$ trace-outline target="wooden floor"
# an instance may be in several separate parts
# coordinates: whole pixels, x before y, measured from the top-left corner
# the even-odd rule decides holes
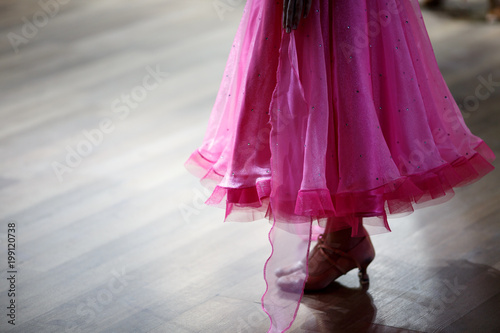
[[[42,7],[38,0],[5,0],[0,3],[0,296],[0,331],[29,333],[60,332],[266,332],[269,322],[259,306],[264,287],[261,269],[270,251],[267,236],[269,225],[264,221],[248,224],[222,223],[224,211],[201,204],[208,196],[196,178],[184,171],[183,162],[201,142],[244,1],[206,0],[82,1],[41,1],[53,5]],[[371,286],[367,293],[358,289],[353,271],[324,293],[305,296],[292,332],[500,332],[500,204],[500,173],[496,171],[471,186],[458,189],[454,198],[445,204],[421,210],[408,217],[391,220],[394,232],[373,237],[378,256],[370,267]],[[424,13],[442,72],[459,105],[486,79],[500,82],[500,25],[488,25],[475,15],[455,17],[442,13]],[[467,125],[500,155],[500,88],[497,84],[474,112],[464,109]],[[15,267],[8,268],[8,223],[15,223]],[[15,299],[15,327],[7,322],[10,300]],[[475,13],[487,9],[481,2],[469,1]],[[217,12],[214,4],[227,3],[225,13]],[[6,280],[15,269],[13,285]],[[9,288],[15,288],[15,298],[8,295]]]

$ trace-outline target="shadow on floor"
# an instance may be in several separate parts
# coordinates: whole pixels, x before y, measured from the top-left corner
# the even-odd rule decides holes
[[[406,331],[427,332],[500,332],[500,317],[497,312],[500,307],[500,271],[490,266],[470,262],[466,260],[448,261],[444,266],[417,268],[412,269],[418,272],[413,279],[402,274],[403,280],[397,281],[386,281],[385,285],[372,287],[373,291],[356,288],[348,288],[336,282],[320,293],[310,293],[305,295],[301,303],[309,308],[314,316],[303,323],[300,328],[308,332],[394,332]]]

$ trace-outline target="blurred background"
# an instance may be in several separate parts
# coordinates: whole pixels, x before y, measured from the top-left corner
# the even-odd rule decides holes
[[[27,0],[1,0],[0,5],[0,131],[0,332],[265,332],[269,321],[260,308],[260,298],[265,289],[261,269],[270,252],[267,222],[223,224],[224,211],[202,205],[210,195],[182,165],[201,142],[244,5],[244,0],[148,0],[140,1]],[[291,332],[371,331],[382,332],[410,331],[487,332],[499,331],[500,286],[499,177],[497,170],[468,188],[459,188],[454,199],[444,205],[428,208],[393,223],[393,232],[373,238],[379,256],[372,266],[372,287],[368,293],[356,290],[356,275],[349,274],[327,294],[306,296]],[[423,13],[441,71],[472,132],[482,138],[499,156],[500,152],[500,26],[487,0],[447,0]],[[15,299],[15,326],[10,323],[12,311],[6,307]],[[482,84],[489,91],[487,97],[476,92]],[[16,250],[8,256],[8,244],[15,242]],[[14,284],[6,279],[14,273]]]

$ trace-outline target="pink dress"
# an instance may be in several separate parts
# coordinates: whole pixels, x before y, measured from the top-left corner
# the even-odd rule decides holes
[[[359,229],[360,216],[364,227],[372,233],[380,229],[389,230],[387,216],[412,212],[415,207],[442,202],[453,195],[453,187],[463,186],[479,179],[492,170],[493,152],[481,139],[470,132],[438,68],[424,24],[417,0],[313,0],[310,14],[289,35],[281,29],[283,1],[248,0],[228,60],[203,143],[186,162],[186,167],[214,192],[206,203],[225,208],[227,221],[249,221],[267,218],[273,223],[269,236],[273,249],[264,269],[267,289],[262,299],[262,306],[271,319],[270,332],[286,332],[295,317],[303,291],[303,285],[295,291],[281,291],[276,284],[275,269],[307,259],[310,244],[329,216],[346,217],[338,229],[352,227],[354,235]]]

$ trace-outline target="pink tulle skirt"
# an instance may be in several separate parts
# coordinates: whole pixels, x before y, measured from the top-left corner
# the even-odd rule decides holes
[[[186,167],[213,191],[206,203],[225,208],[225,221],[249,221],[267,218],[273,223],[269,236],[273,250],[263,272],[268,286],[261,303],[271,319],[270,332],[283,332],[289,328],[296,314],[303,291],[303,284],[295,291],[281,291],[276,284],[275,269],[300,261],[307,262],[309,245],[329,217],[338,217],[334,229],[352,228],[354,236],[362,226],[372,233],[390,228],[386,217],[411,213],[416,207],[443,202],[453,196],[453,187],[462,186],[477,180],[492,170],[493,152],[481,139],[470,132],[438,68],[424,24],[417,0],[312,1],[311,13],[288,35],[281,27],[283,1],[248,0],[228,60],[203,143],[187,160]]]

